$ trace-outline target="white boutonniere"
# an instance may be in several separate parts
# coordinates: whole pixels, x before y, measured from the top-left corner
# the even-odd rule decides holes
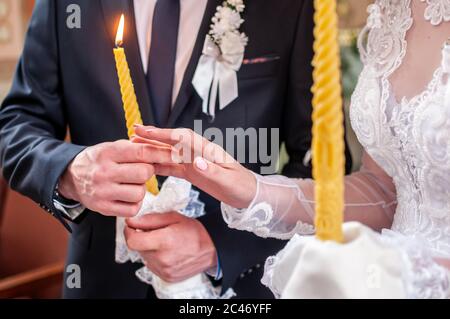
[[[244,0],[225,0],[222,5],[217,7],[217,11],[212,20],[211,28],[205,39],[202,55],[193,78],[192,84],[203,101],[202,109],[204,113],[214,117],[217,98],[219,99],[219,109],[223,109],[238,97],[238,89],[237,72],[240,68],[242,64],[244,56],[245,48],[248,42],[247,36],[239,31],[241,26],[244,21],[241,16],[245,8]]]

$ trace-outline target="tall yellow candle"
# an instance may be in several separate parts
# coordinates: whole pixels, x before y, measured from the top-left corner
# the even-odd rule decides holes
[[[343,105],[341,91],[340,58],[338,40],[338,19],[336,11],[336,0],[314,0],[315,11],[314,48],[315,55],[313,61],[314,71],[313,75],[314,81],[313,90],[313,175],[316,182],[315,187],[316,211],[315,222],[317,239],[330,240],[342,242],[343,238],[342,228],[344,213],[344,181],[345,167],[344,142]]]
[[[120,87],[127,129],[129,139],[134,133],[134,125],[138,124],[142,125],[143,123],[132,80],[124,49],[121,47],[123,43],[124,21],[124,16],[122,13],[120,20],[115,43],[117,47],[113,49],[114,53],[117,71]],[[147,183],[147,187],[148,191],[155,195],[159,192],[157,180],[154,175]]]

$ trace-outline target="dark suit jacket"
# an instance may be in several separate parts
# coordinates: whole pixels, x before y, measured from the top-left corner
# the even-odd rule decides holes
[[[118,17],[123,12],[128,17],[124,44],[143,118],[145,124],[153,124],[154,120],[139,51],[131,0],[38,0],[31,20],[24,47],[10,94],[3,102],[0,114],[0,147],[2,172],[12,188],[31,198],[60,220],[62,216],[55,208],[52,201],[54,190],[60,176],[74,157],[88,145],[127,138],[119,87],[112,50]],[[311,135],[311,106],[313,22],[313,0],[247,0],[242,29],[250,39],[244,56],[250,59],[267,56],[280,57],[265,63],[243,65],[238,73],[239,85],[239,98],[223,110],[218,112],[213,122],[201,112],[201,101],[193,89],[191,82],[212,17],[222,0],[209,0],[191,60],[169,121],[169,127],[193,127],[194,119],[202,120],[204,129],[212,126],[220,128],[280,128],[280,140],[285,144],[291,159],[284,169],[286,175],[294,177],[310,177],[310,167],[304,167],[303,158],[310,147]],[[137,280],[133,271],[140,266],[131,264],[119,265],[114,262],[115,219],[88,211],[72,226],[72,232],[67,263],[81,265],[81,289],[65,289],[64,297],[141,298],[152,295],[149,287]],[[234,287],[239,297],[270,297],[271,293],[260,284],[262,264],[266,258],[280,250],[285,243],[281,241],[262,239],[250,233],[229,229],[222,219],[218,202],[203,193],[202,198],[206,205],[207,215],[201,219],[216,245],[223,271],[223,288]],[[81,6],[81,29],[71,29],[66,26],[67,6],[74,3]],[[68,126],[72,143],[63,142]],[[259,173],[260,163],[246,165]]]

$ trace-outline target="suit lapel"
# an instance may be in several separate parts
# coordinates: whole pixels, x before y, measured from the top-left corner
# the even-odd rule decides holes
[[[119,19],[122,12],[125,16],[125,20],[124,47],[132,78],[142,117],[145,124],[154,124],[154,120],[147,86],[140,53],[135,21],[133,0],[100,0],[102,6],[104,19],[107,32],[111,39],[111,48],[113,47]]]
[[[208,1],[196,41],[190,61],[187,67],[179,93],[177,97],[168,121],[168,126],[172,127],[188,103],[190,98],[194,92],[194,88],[191,83],[199,60],[201,56],[205,37],[208,33],[211,24],[211,20],[215,13],[217,6],[221,4],[223,0],[208,0]]]

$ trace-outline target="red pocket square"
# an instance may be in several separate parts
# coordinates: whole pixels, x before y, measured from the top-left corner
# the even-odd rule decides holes
[[[245,65],[258,64],[266,63],[280,59],[280,56],[277,56],[274,55],[270,56],[266,56],[254,58],[248,58],[243,60],[243,64]]]

